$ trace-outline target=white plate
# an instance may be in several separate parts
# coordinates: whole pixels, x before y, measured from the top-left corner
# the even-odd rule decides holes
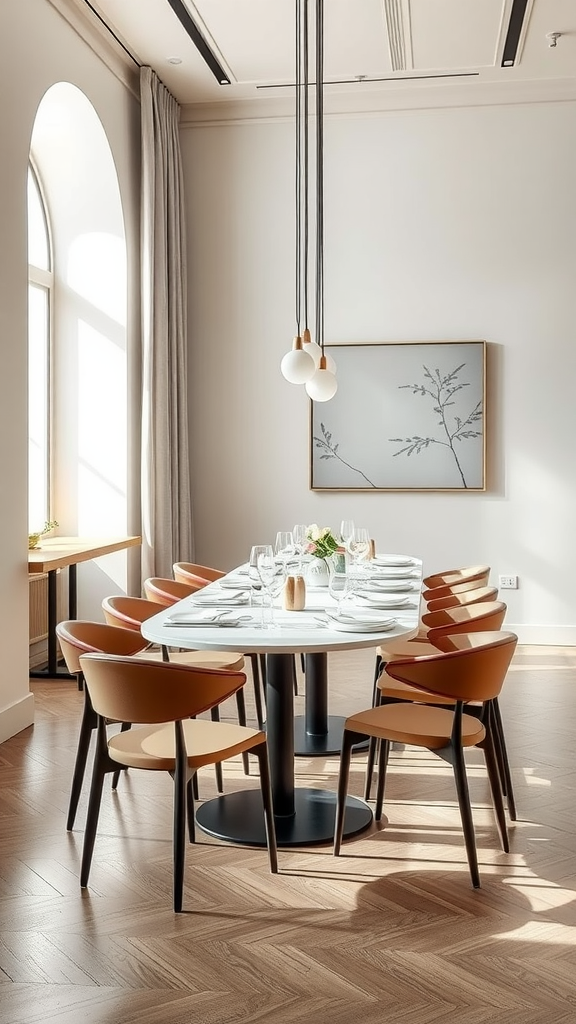
[[[372,560],[372,564],[379,566],[390,567],[406,567],[413,566],[417,563],[414,558],[405,556],[385,555],[376,555]]]
[[[373,580],[363,585],[362,590],[369,592],[381,594],[396,592],[405,592],[419,590],[418,584],[406,579],[401,580]]]
[[[329,618],[328,628],[338,631],[345,632],[359,632],[378,633],[388,631],[394,629],[397,624],[397,619],[374,619],[374,621],[369,621],[364,617],[355,621],[341,620]]]
[[[374,592],[364,592],[359,595],[360,600],[364,601],[367,607],[372,607],[378,609],[393,609],[402,608],[411,605],[409,596],[395,597],[387,597]]]
[[[246,579],[236,579],[227,577],[218,581],[218,586],[227,589],[234,589],[240,591],[249,589],[250,585],[249,581]]]
[[[393,568],[376,567],[370,571],[370,578],[377,580],[400,579],[416,579],[418,575],[416,572],[405,568]]]

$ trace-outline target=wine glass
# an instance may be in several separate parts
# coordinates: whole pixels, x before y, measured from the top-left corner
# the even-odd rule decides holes
[[[276,536],[275,549],[275,555],[277,560],[286,568],[291,559],[293,558],[296,552],[296,548],[292,531],[279,531]]]
[[[299,557],[299,573],[302,574],[302,558],[307,542],[307,525],[294,525],[294,527],[292,532],[295,550]]]
[[[330,596],[336,601],[336,615],[340,616],[342,603],[347,596],[352,593],[352,581],[349,573],[347,564],[344,559],[338,560],[328,559],[329,577],[329,581],[328,588]]]
[[[343,520],[340,525],[340,534],[343,545],[347,550],[354,533],[355,528],[353,520]]]
[[[279,575],[281,583],[283,578],[283,573],[277,573],[277,567],[271,545],[265,545],[262,550],[258,552],[256,559],[256,565],[257,573],[263,588],[264,592],[262,604],[262,614],[261,625],[263,629],[273,624],[273,586]],[[269,617],[266,613],[267,600],[264,599],[269,599]]]
[[[262,584],[258,570],[258,557],[267,551],[270,545],[254,545],[251,549],[249,561],[248,574],[251,589],[250,594],[250,604],[253,608],[256,604],[256,599],[262,592]]]
[[[370,536],[367,528],[356,527],[349,542],[348,547],[352,560],[352,572],[358,584],[363,575],[360,563],[366,561],[369,555],[370,549]]]

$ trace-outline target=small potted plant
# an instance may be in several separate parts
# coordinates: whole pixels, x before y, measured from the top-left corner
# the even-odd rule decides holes
[[[39,547],[40,538],[59,526],[58,522],[54,520],[55,521],[46,521],[43,529],[38,532],[29,534],[29,550],[31,550]]]

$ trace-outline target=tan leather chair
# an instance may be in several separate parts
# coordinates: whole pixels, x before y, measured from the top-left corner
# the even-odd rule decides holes
[[[245,674],[190,668],[174,664],[89,653],[80,659],[88,691],[98,718],[97,741],[83,850],[80,881],[82,887],[87,887],[98,823],[104,777],[119,766],[169,772],[174,778],[173,907],[176,912],[182,911],[184,876],[186,817],[193,838],[194,807],[191,788],[187,783],[200,768],[249,751],[258,757],[270,867],[273,874],[278,871],[275,829],[265,733],[237,725],[194,718],[232,695],[246,683]],[[108,737],[104,723],[111,718],[123,722],[140,722],[140,727]]]
[[[498,599],[498,589],[494,587],[483,586],[461,593],[451,593],[445,597],[429,599],[426,604],[427,611],[431,612],[437,610],[476,603],[483,601],[492,601]]]
[[[444,572],[427,576],[423,580],[422,595],[425,601],[433,600],[454,594],[464,593],[489,584],[490,566],[479,565],[458,569],[448,570]]]
[[[439,637],[443,649],[424,657],[398,660],[387,665],[385,671],[391,678],[420,690],[427,701],[441,697],[451,701],[452,707],[439,707],[425,703],[402,702],[374,707],[349,717],[345,724],[340,768],[334,846],[335,855],[340,853],[352,747],[367,736],[378,740],[381,747],[379,759],[375,820],[381,821],[388,758],[391,743],[396,742],[424,747],[436,753],[453,766],[472,885],[478,889],[480,881],[472,815],[468,790],[464,752],[467,746],[480,746],[484,750],[488,775],[501,843],[505,852],[510,851],[497,760],[492,740],[492,731],[486,724],[490,720],[494,699],[500,694],[518,639],[513,633],[497,632],[468,633]],[[484,706],[484,721],[466,712],[469,702],[478,702]]]
[[[187,597],[201,589],[208,584],[204,581],[197,584],[186,584],[167,578],[156,578],[152,577],[144,580],[144,591],[147,599],[163,606],[169,606]]]
[[[140,632],[142,623],[159,612],[159,603],[145,599],[119,595],[103,598],[102,609],[107,623]],[[244,670],[244,657],[240,652],[228,651],[194,651],[178,652],[170,651],[163,645],[161,654],[156,655],[153,650],[153,645],[149,645],[143,652],[147,658],[156,658],[193,667],[240,671]],[[243,688],[236,692],[237,711],[239,724],[246,726],[247,720]],[[216,774],[218,791],[223,793],[223,782],[221,765],[216,764]],[[243,754],[244,773],[249,775],[249,763],[248,754]],[[219,720],[219,711],[216,706],[212,712],[214,720]]]
[[[440,647],[440,637],[462,633],[497,631],[502,628],[508,607],[502,602],[481,602],[473,605],[441,610],[423,615],[423,622],[428,630],[427,640],[419,638],[413,641],[399,641],[388,648],[379,648],[381,660],[373,698],[373,706],[401,701],[427,702],[420,692],[397,681],[381,670],[383,666],[401,659],[431,655]],[[493,740],[498,760],[502,793],[506,798],[511,819],[516,820],[516,809],[508,757],[498,699],[495,697],[492,716],[489,725],[493,733]],[[373,739],[369,745],[365,790],[365,800],[370,798],[371,781],[375,760],[376,744]],[[471,713],[482,715],[482,705],[470,709]],[[434,704],[451,704],[449,700],[440,697]]]
[[[89,695],[85,688],[80,658],[81,654],[95,651],[123,655],[135,656],[147,647],[147,642],[140,634],[132,630],[113,627],[108,624],[77,620],[59,622],[56,627],[56,632],[65,662],[69,673],[77,677],[79,686],[84,692],[84,703],[72,780],[66,828],[69,832],[73,829],[85,771],[91,736],[96,726],[96,717],[91,704]],[[119,771],[113,777],[113,789],[118,785]]]
[[[227,574],[221,570],[189,562],[176,562],[173,566],[174,580],[187,584],[193,584],[199,581],[201,585],[205,585],[209,582],[213,582],[223,577]]]

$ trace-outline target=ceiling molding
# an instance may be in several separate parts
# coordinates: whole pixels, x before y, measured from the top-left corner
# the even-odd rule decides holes
[[[139,102],[140,96],[138,58],[128,54],[123,46],[114,36],[93,10],[82,0],[47,0],[114,75],[133,95]]]
[[[339,95],[325,91],[325,117],[375,116],[393,112],[500,105],[511,105],[556,102],[576,102],[576,79],[570,78],[550,80],[479,81],[463,84],[447,84],[445,79],[432,85],[428,82],[425,87],[416,82],[410,89],[406,89],[406,80],[401,80],[402,87],[385,92],[379,89],[371,92],[362,86],[362,93],[347,91]],[[186,129],[244,124],[259,124],[294,120],[294,97],[282,96],[277,98],[182,105],[180,113],[180,128]]]

